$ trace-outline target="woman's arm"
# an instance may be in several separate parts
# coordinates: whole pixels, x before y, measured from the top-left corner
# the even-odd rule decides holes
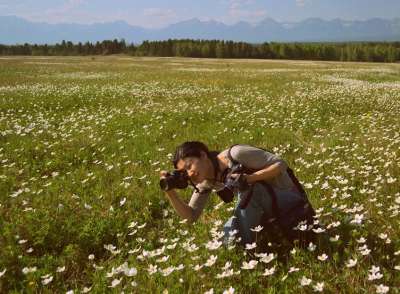
[[[286,170],[287,166],[283,161],[279,161],[262,169],[257,171],[252,174],[250,174],[246,175],[246,179],[249,184],[259,181],[268,180],[275,178],[285,170]]]
[[[178,215],[184,219],[187,219],[189,223],[192,223],[194,218],[193,213],[193,209],[180,198],[175,190],[170,190],[165,192],[165,193],[171,204],[174,208]]]

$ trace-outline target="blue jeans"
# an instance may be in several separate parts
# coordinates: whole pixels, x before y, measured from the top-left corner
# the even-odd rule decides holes
[[[259,225],[263,218],[271,218],[276,216],[273,210],[272,197],[266,189],[261,183],[254,183],[253,192],[251,199],[245,209],[240,209],[239,204],[244,194],[239,193],[237,203],[232,217],[224,224],[224,232],[225,234],[224,239],[225,243],[229,243],[230,231],[236,230],[239,232],[234,236],[241,237],[241,244],[246,244],[255,242],[256,233],[250,230]],[[289,190],[280,190],[274,189],[277,199],[277,204],[279,208],[291,207],[292,203],[296,203],[300,196],[297,192]]]

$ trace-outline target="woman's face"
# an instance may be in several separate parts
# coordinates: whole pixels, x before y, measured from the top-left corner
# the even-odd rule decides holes
[[[200,158],[196,157],[187,157],[183,159],[180,159],[177,164],[177,169],[180,170],[186,170],[192,182],[196,184],[200,183],[207,179],[208,179],[213,175],[210,175],[210,165],[211,163],[206,154],[202,152]]]

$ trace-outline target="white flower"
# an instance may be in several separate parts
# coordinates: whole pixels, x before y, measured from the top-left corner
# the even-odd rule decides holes
[[[258,261],[254,260],[250,260],[249,262],[243,261],[242,266],[241,268],[244,269],[254,269],[254,268],[258,263]]]
[[[82,291],[80,292],[85,293],[89,293],[87,292],[91,291],[92,287],[84,287]]]
[[[49,284],[53,279],[53,276],[51,276],[42,280],[42,284],[45,285]]]
[[[303,276],[299,281],[300,281],[301,286],[307,286],[311,284],[312,280],[307,278],[308,277]]]
[[[316,284],[313,288],[314,291],[317,292],[322,292],[324,288],[324,282],[320,282]]]
[[[295,272],[299,271],[299,268],[294,267],[290,267],[289,272],[289,273],[294,272]]]
[[[217,260],[217,256],[211,255],[207,261],[206,260],[205,266],[210,267],[215,264],[216,260]]]
[[[339,240],[340,236],[338,235],[333,236],[335,237],[330,237],[330,239],[328,239],[332,242],[335,242]]]
[[[360,239],[356,240],[358,243],[365,243],[366,241],[367,240],[363,237],[360,237]]]
[[[231,287],[227,290],[224,290],[223,294],[234,294],[235,290],[235,289]]]
[[[260,232],[263,228],[263,226],[259,225],[254,228],[252,228],[249,230],[256,232]]]
[[[65,270],[65,266],[61,267],[57,267],[56,272],[64,272]]]
[[[131,277],[137,275],[137,269],[134,267],[130,268],[128,268],[124,269],[124,274],[129,277]]]
[[[218,280],[219,279],[231,276],[234,274],[233,269],[228,269],[226,270],[222,273],[217,275]]]
[[[88,257],[89,260],[93,260],[95,258],[94,254],[90,254]]]
[[[256,248],[257,246],[255,242],[253,243],[245,244],[245,248],[246,250],[250,250]]]
[[[376,287],[376,293],[387,293],[389,291],[389,287],[382,284],[381,284],[377,286]]]
[[[202,267],[203,269],[203,265],[198,265],[198,264],[194,266],[193,265],[193,269],[196,271],[199,271]]]
[[[229,261],[227,261],[224,266],[223,269],[224,270],[226,270],[230,268],[231,266],[231,262]]]
[[[124,205],[126,201],[126,197],[124,197],[120,202],[120,206],[123,206]]]
[[[5,269],[1,272],[0,273],[0,277],[1,277],[6,273],[7,269]]]
[[[272,253],[269,254],[264,256],[259,260],[264,263],[268,263],[272,261],[275,257],[276,256]]]
[[[205,292],[204,294],[214,294],[214,291],[212,287],[211,289]]]
[[[347,263],[346,262],[346,267],[350,268],[353,267],[357,264],[357,259],[349,259]]]
[[[311,242],[310,242],[308,246],[308,250],[310,251],[314,251],[316,249],[316,245]]]
[[[175,269],[174,267],[168,267],[159,271],[161,272],[163,276],[167,276],[171,274]]]
[[[73,294],[75,292],[72,290],[70,290],[65,293],[67,294]]]
[[[237,234],[238,232],[238,230],[234,229],[235,230],[230,230],[229,232],[229,236],[231,236],[231,237]]]
[[[120,284],[121,283],[121,279],[114,279],[109,287],[112,288],[113,288]]]
[[[210,250],[215,250],[219,248],[222,244],[222,241],[214,240],[210,241],[205,245],[205,247]]]
[[[151,275],[157,272],[158,268],[157,267],[159,266],[150,264],[148,268],[147,269],[147,270],[149,273]]]
[[[311,229],[316,233],[318,234],[326,231],[324,230],[326,229],[319,228],[315,229]]]
[[[363,214],[355,214],[354,219],[349,223],[361,224],[363,220],[364,216]]]
[[[275,267],[270,268],[269,270],[267,267],[262,275],[265,276],[269,276],[273,274],[274,274],[275,270]]]
[[[322,261],[326,261],[324,260],[328,259],[328,255],[327,255],[324,253],[316,258],[318,258],[318,260]]]
[[[31,273],[36,271],[38,269],[35,267],[24,267],[22,270],[23,273],[26,274]]]

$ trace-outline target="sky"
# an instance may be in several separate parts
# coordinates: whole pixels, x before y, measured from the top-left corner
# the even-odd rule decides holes
[[[0,15],[15,15],[33,21],[53,23],[85,23],[106,22],[122,20],[130,24],[148,28],[158,28],[189,19],[197,18],[203,21],[215,20],[227,24],[232,24],[242,21],[256,23],[268,17],[281,22],[287,22],[300,21],[313,16],[327,20],[338,18],[346,20],[363,20],[376,17],[390,19],[400,17],[400,0],[263,0],[203,0],[195,1],[173,0],[166,1],[156,0],[115,0],[111,1],[99,0],[0,0]]]

